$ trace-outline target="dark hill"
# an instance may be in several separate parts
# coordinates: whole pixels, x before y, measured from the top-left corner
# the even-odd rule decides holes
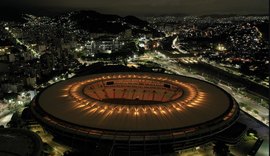
[[[148,22],[142,20],[134,16],[126,16],[125,18],[124,16],[124,21],[128,23],[142,27],[144,27],[148,26]]]
[[[75,11],[68,13],[65,14],[60,17],[60,19],[66,19],[61,21],[64,22],[68,22],[76,28],[85,30],[89,32],[104,33],[111,33],[116,34],[124,31],[128,29],[143,29],[147,31],[148,32],[152,32],[153,30],[148,26],[148,22],[142,20],[136,17],[132,16],[121,17],[117,15],[103,14],[99,13],[95,11],[84,10],[82,11]]]

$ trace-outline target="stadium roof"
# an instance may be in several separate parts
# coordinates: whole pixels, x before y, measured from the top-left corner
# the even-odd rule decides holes
[[[235,110],[232,97],[222,89],[210,83],[189,77],[182,76],[151,73],[109,73],[105,74],[98,74],[74,78],[55,84],[47,88],[37,97],[36,101],[42,110],[49,115],[64,122],[84,127],[89,128],[113,131],[156,131],[180,129],[200,125],[219,119],[226,120],[230,118]]]

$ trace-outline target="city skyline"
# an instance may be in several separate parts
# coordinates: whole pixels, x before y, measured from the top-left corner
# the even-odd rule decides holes
[[[269,26],[268,5],[266,0],[240,0],[236,1],[204,0],[166,0],[133,1],[113,0],[109,2],[92,0],[91,2],[84,0],[71,1],[57,0],[37,0],[3,1],[0,7],[0,143],[0,155],[11,154],[22,156],[41,156],[45,155],[58,156],[86,156],[90,155],[107,156],[125,156],[142,155],[146,156],[163,155],[181,156],[186,155],[201,155],[214,156],[225,155],[244,156],[248,155],[269,156]]]

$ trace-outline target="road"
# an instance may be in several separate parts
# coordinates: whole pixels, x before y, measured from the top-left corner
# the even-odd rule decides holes
[[[207,81],[211,83],[215,83],[217,81],[208,77],[204,77],[198,74],[194,71],[191,70],[193,69],[186,69],[170,59],[160,52],[156,51],[153,52],[150,52],[141,57],[133,58],[131,61],[137,62],[148,61],[159,64],[161,67],[174,74],[183,75],[200,79]],[[239,103],[246,103],[249,108],[253,108],[250,110],[245,108],[248,108],[246,107],[240,107],[242,110],[249,114],[263,123],[269,127],[269,114],[268,109],[258,104],[259,103],[246,96],[243,95],[239,92],[233,90],[238,90],[235,88],[233,88],[227,84],[218,83],[218,86],[222,88],[232,95],[236,100]],[[258,113],[255,113],[254,110],[258,110]],[[255,96],[257,95],[252,95]]]
[[[32,125],[30,128],[30,130],[36,133],[41,137],[42,141],[42,142],[47,143],[51,148],[52,146],[52,150],[50,154],[53,156],[63,156],[66,151],[71,151],[71,148],[69,147],[56,142],[53,140],[53,136],[45,131],[43,129],[40,125],[36,124],[38,125]]]
[[[236,90],[224,84],[220,83],[218,83],[218,87],[219,86],[225,90],[229,93],[235,98],[238,103],[243,103],[247,104],[248,107],[252,108],[251,110],[247,109],[247,107],[242,107],[240,106],[241,109],[251,115],[255,118],[262,122],[266,125],[269,126],[269,121],[268,116],[269,118],[269,113],[268,109],[267,109],[263,107],[255,101],[251,100],[250,98],[246,97],[241,94],[238,93],[233,90]],[[253,111],[253,110],[257,110],[258,112],[258,114]]]
[[[13,32],[11,27],[5,27],[5,29],[10,35],[12,40],[13,39],[17,42],[15,43],[26,47],[29,52],[31,52],[32,55],[37,58],[40,58],[40,53],[33,49],[31,46],[17,38],[16,34],[14,33]]]

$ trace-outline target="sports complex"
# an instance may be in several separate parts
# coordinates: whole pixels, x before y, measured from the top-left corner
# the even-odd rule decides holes
[[[232,126],[238,118],[239,114],[239,108],[237,103],[230,94],[215,85],[208,82],[193,78],[184,76],[142,72],[123,72],[121,73],[110,73],[96,74],[72,78],[68,80],[57,83],[46,88],[38,94],[31,104],[31,111],[38,121],[50,132],[58,137],[65,138],[71,142],[83,142],[84,145],[96,150],[100,150],[104,147],[105,151],[109,151],[110,155],[124,155],[128,154],[133,155],[143,154],[146,155],[167,153],[199,145],[211,141],[220,133]]]

